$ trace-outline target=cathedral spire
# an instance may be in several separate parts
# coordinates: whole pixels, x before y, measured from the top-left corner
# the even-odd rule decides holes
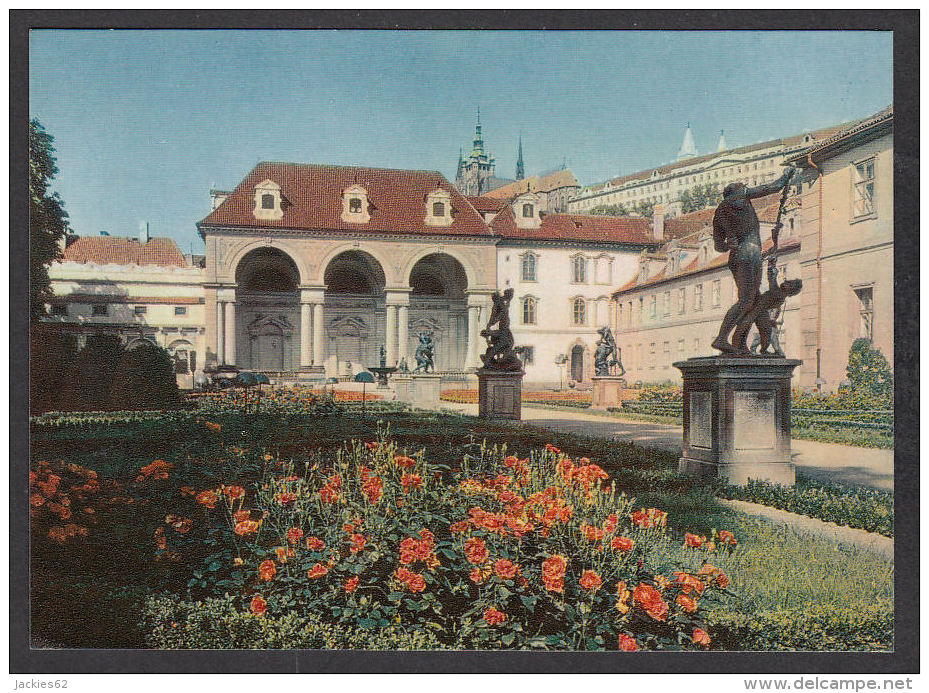
[[[724,130],[720,130],[720,134],[717,147],[717,152],[722,152],[727,150],[728,148],[725,138],[724,134]]]
[[[525,178],[524,170],[524,166],[521,134],[520,133],[518,148],[518,154],[516,166],[516,171],[515,180],[521,180]]]
[[[690,125],[688,121],[681,149],[678,153],[677,158],[679,160],[695,157],[698,155],[695,145]]]
[[[484,145],[481,132],[480,113],[479,107],[478,105],[477,114],[477,119],[473,144],[472,154],[483,154],[484,150]]]

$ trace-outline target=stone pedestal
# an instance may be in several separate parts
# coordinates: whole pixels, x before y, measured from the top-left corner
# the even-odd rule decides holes
[[[412,393],[412,404],[417,407],[429,409],[436,409],[439,407],[441,390],[441,376],[436,374],[413,374],[411,387]]]
[[[499,418],[517,420],[521,420],[521,388],[524,371],[506,372],[483,369],[477,370],[479,397],[479,418]]]
[[[620,407],[622,404],[622,392],[626,385],[625,379],[620,376],[594,376],[592,379],[593,383],[591,408],[604,410],[611,407]]]
[[[397,400],[408,403],[412,403],[412,376],[408,374],[396,374],[390,379],[396,394]]]
[[[743,485],[750,479],[764,480],[789,486],[795,483],[795,471],[791,459],[790,417],[792,372],[801,360],[772,357],[738,358],[719,356],[694,358],[674,364],[683,374],[683,452],[679,462],[679,472],[704,477],[719,477],[729,483]]]

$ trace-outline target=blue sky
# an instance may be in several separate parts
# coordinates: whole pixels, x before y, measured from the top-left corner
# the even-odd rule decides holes
[[[567,163],[583,185],[668,162],[676,155],[689,120],[700,153],[713,150],[723,128],[730,148],[819,128],[870,114],[892,102],[892,35],[888,32],[477,32],[243,31],[40,31],[31,34],[30,111],[54,137],[60,171],[56,183],[77,234],[135,235],[140,221],[149,221],[152,234],[174,237],[185,252],[203,249],[194,224],[209,212],[209,188],[233,188],[259,160],[276,160],[438,170],[453,180],[459,148],[469,148],[479,105],[486,146],[496,155],[498,176],[514,177],[517,139],[522,132],[527,175]]]

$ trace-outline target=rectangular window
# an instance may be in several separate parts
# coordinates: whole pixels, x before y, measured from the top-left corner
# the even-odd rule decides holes
[[[629,301],[627,304],[627,324],[632,326],[633,314],[633,302]]]
[[[703,287],[702,283],[698,284],[694,287],[694,295],[693,306],[695,311],[699,311],[702,310],[703,296]]]
[[[523,324],[536,324],[536,302],[534,298],[528,297],[523,299]]]
[[[50,306],[50,314],[56,316],[68,316],[68,308],[66,304],[54,304]]]
[[[108,315],[108,304],[94,304],[92,307],[92,316],[104,316]]]
[[[867,287],[854,290],[858,300],[859,322],[859,337],[867,338],[869,340],[873,340],[873,287]]]
[[[187,307],[177,306],[174,308],[174,312],[175,316],[182,316],[187,314]]]
[[[576,298],[573,303],[573,321],[574,325],[582,325],[586,324],[586,304],[583,298]]]
[[[657,294],[652,294],[650,301],[650,318],[655,319],[657,316]]]
[[[360,198],[350,198],[349,203],[349,209],[350,213],[362,213],[362,202]]]
[[[147,306],[140,306],[138,305],[134,307],[134,312],[136,315],[140,315],[148,313],[147,312]]]
[[[716,307],[720,306],[721,296],[721,280],[716,279],[712,283],[712,305]]]
[[[522,257],[521,272],[523,281],[536,281],[536,257],[532,253],[528,253]]]
[[[664,366],[665,368],[669,368],[671,364],[671,355],[670,342],[666,340],[663,344]]]
[[[852,213],[854,218],[870,216],[874,214],[874,193],[875,171],[875,161],[873,158],[853,165],[853,182],[854,186],[853,197],[853,208]]]
[[[671,291],[664,291],[663,301],[664,315],[670,315],[671,311]]]
[[[573,283],[586,283],[586,261],[584,257],[580,256],[573,257]]]
[[[686,304],[686,292],[685,288],[680,288],[678,291],[678,314],[685,314]]]
[[[682,361],[685,357],[685,339],[678,339],[678,358]]]
[[[261,197],[261,205],[262,209],[269,210],[273,210],[275,206],[275,196],[272,194],[263,194]]]
[[[654,370],[655,366],[656,348],[656,343],[653,342],[649,344],[649,368]]]
[[[533,363],[534,357],[534,346],[523,346],[522,349],[522,359],[524,365],[529,365]]]
[[[701,345],[700,343],[700,339],[696,337],[693,341],[693,351],[694,355],[699,355]]]

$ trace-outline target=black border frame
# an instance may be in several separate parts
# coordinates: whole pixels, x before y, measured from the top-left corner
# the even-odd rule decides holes
[[[919,242],[919,14],[917,10],[663,11],[426,11],[231,11],[227,10],[65,11],[11,10],[10,17],[10,651],[10,673],[460,673],[687,673],[918,673],[919,669],[919,394],[918,390]],[[31,650],[29,644],[28,438],[28,264],[22,261],[28,252],[28,163],[28,34],[34,28],[211,29],[429,29],[568,30],[893,30],[895,137],[895,245],[894,262],[896,413],[895,481],[897,564],[895,574],[895,651],[891,653],[648,653],[619,657],[613,653],[269,651]]]

